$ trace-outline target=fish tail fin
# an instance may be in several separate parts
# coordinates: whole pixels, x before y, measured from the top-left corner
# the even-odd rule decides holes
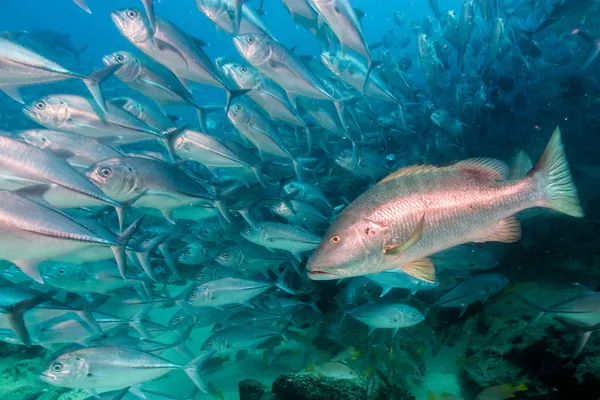
[[[204,393],[208,393],[208,389],[207,386],[200,376],[199,371],[203,363],[210,359],[215,353],[215,351],[208,351],[210,352],[205,352],[192,360],[184,367],[184,371],[196,386]]]
[[[519,391],[524,391],[528,390],[528,388],[524,381],[522,381],[517,385],[516,389]]]
[[[231,103],[235,98],[240,97],[246,94],[252,90],[253,89],[232,89],[226,88],[227,97],[226,102],[225,110],[225,114],[227,114],[231,105]]]
[[[23,314],[28,310],[32,309],[38,305],[47,301],[53,297],[56,291],[48,291],[50,292],[45,292],[24,300],[8,307],[2,307],[7,311],[9,324],[11,328],[24,345],[31,347],[31,339],[23,318]]]
[[[93,72],[86,77],[82,77],[83,81],[94,100],[101,109],[105,114],[107,111],[105,100],[101,90],[100,84],[105,80],[114,74],[124,64],[114,64],[105,67],[99,70]]]
[[[81,64],[81,55],[88,47],[88,45],[86,44],[79,49],[74,52],[74,56],[75,60],[77,62],[78,68]]]
[[[93,14],[92,13],[90,9],[85,0],[73,0],[76,5],[89,14]]]
[[[275,287],[276,286],[280,289],[290,294],[295,295],[296,295],[296,292],[288,286],[285,282],[285,278],[287,274],[288,269],[285,269],[280,275],[275,283]]]
[[[264,174],[262,170],[262,163],[259,163],[255,165],[250,166],[257,180],[262,187],[267,187],[267,186]]]
[[[115,257],[118,267],[120,273],[125,280],[126,278],[126,266],[125,247],[131,238],[135,233],[137,231],[145,216],[142,216],[135,221],[117,237],[118,241],[121,244],[117,246],[111,246],[111,249]]]
[[[362,93],[365,94],[367,89],[372,71],[380,65],[383,63],[381,61],[377,61],[369,60],[369,63],[367,72],[365,76],[365,80],[363,84]]]
[[[166,140],[166,144],[167,150],[173,162],[177,162],[177,155],[174,148],[174,141],[182,134],[190,128],[189,123],[180,127],[176,127],[170,128],[162,133]],[[200,119],[200,110],[198,113]]]
[[[532,178],[538,183],[543,195],[543,202],[539,205],[575,217],[583,217],[584,213],[579,200],[577,190],[574,184],[564,150],[559,127],[557,127],[554,132],[544,152],[535,167],[529,172],[528,177]]]
[[[591,64],[596,57],[600,54],[600,39],[593,36],[588,32],[583,30],[578,29],[574,29],[571,34],[577,35],[583,38],[590,46],[589,52],[583,65],[583,69],[584,68]]]

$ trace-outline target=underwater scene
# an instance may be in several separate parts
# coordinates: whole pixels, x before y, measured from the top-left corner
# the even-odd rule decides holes
[[[600,0],[4,0],[0,2],[0,400],[407,400],[600,400],[600,247],[600,61]]]

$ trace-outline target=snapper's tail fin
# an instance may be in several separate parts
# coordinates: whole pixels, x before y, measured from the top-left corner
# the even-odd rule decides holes
[[[580,203],[577,190],[574,184],[564,150],[559,127],[557,127],[554,132],[544,152],[538,162],[529,173],[528,176],[536,180],[539,184],[543,194],[543,204],[540,205],[574,217],[584,217],[584,212]]]

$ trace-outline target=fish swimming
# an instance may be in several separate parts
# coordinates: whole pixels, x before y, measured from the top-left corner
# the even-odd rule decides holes
[[[428,257],[432,254],[463,243],[482,241],[514,242],[521,237],[521,226],[513,215],[521,210],[538,206],[550,208],[575,217],[582,217],[583,213],[566,161],[558,127],[538,163],[523,180],[504,181],[508,176],[508,168],[504,163],[490,159],[476,159],[463,161],[448,167],[416,166],[403,168],[385,178],[343,210],[330,228],[307,264],[309,277],[315,281],[362,275],[399,267],[404,271],[423,280],[433,281],[433,265]]]

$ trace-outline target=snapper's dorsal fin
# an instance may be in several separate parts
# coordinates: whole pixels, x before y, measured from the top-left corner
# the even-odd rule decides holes
[[[505,180],[509,178],[509,167],[502,161],[491,158],[473,158],[471,159],[463,160],[451,166],[451,167],[469,171],[486,176],[493,180]]]
[[[502,161],[491,158],[473,158],[457,162],[456,164],[440,167],[432,165],[416,165],[404,167],[390,174],[378,182],[379,184],[405,176],[413,175],[431,172],[458,169],[479,174],[493,180],[504,180],[509,178],[509,167]]]
[[[410,166],[404,167],[390,174],[378,182],[377,184],[379,184],[396,179],[400,177],[430,172],[437,171],[445,169],[446,168],[429,165],[414,165]]]

